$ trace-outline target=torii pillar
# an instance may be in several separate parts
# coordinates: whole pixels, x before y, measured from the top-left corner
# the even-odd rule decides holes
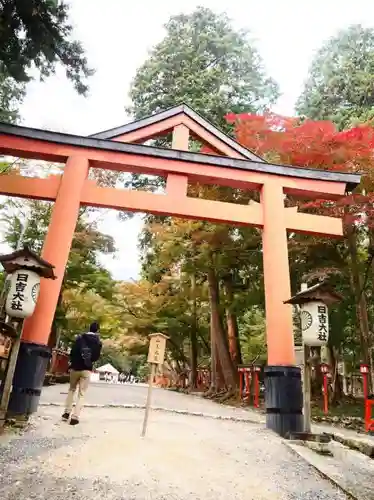
[[[297,207],[285,207],[284,200],[288,188],[280,177],[273,177],[266,180],[261,189],[261,202],[263,217],[263,228],[262,232],[264,281],[266,316],[266,333],[268,353],[268,365],[265,369],[265,395],[267,427],[286,437],[289,432],[303,432],[303,402],[301,378],[301,369],[295,365],[295,357],[292,312],[292,306],[285,303],[291,296],[287,230],[315,235],[342,236],[343,232],[341,219],[298,212]],[[319,183],[305,178],[302,186],[300,182],[298,184],[305,194],[314,189],[323,196],[334,198],[339,193],[334,191],[332,183],[325,182]]]
[[[291,306],[283,304],[291,295],[287,234],[285,216],[284,195],[282,186],[275,178],[273,182],[264,183],[261,193],[261,200],[263,211],[263,259],[264,281],[266,316],[266,333],[268,353],[268,365],[265,369],[265,390],[267,427],[284,436],[288,431],[299,432],[303,431],[301,369],[295,366],[295,359],[292,314]]]

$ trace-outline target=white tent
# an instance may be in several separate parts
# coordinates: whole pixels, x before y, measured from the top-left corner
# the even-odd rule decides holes
[[[111,381],[117,383],[118,381],[119,371],[115,369],[112,365],[108,363],[96,369],[94,373],[91,374],[91,381],[98,381],[100,380],[105,381],[103,380],[108,381],[108,375],[109,377],[109,381]]]
[[[102,373],[119,374],[118,370],[115,369],[112,365],[108,363],[96,369],[97,372]]]

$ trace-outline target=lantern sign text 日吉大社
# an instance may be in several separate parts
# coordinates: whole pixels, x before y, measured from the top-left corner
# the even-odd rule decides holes
[[[312,346],[321,346],[327,344],[329,333],[328,310],[327,305],[321,301],[310,301],[312,302],[305,303],[301,305],[301,310],[300,314],[303,343]]]
[[[36,272],[24,269],[16,271],[11,275],[9,288],[5,308],[6,314],[15,318],[27,318],[33,314],[39,293],[40,285],[40,277]]]

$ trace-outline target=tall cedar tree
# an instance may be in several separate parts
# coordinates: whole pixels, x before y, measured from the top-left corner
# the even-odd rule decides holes
[[[296,108],[298,113],[314,120],[332,120],[340,130],[361,122],[365,122],[374,117],[374,28],[365,28],[360,25],[353,25],[346,29],[339,31],[337,35],[323,44],[312,63],[304,89],[298,100]]]

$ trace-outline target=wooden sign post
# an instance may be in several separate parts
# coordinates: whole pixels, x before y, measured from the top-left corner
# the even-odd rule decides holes
[[[147,360],[151,367],[149,381],[147,396],[144,419],[143,424],[141,436],[144,437],[146,433],[147,426],[149,413],[151,402],[151,397],[154,377],[155,377],[156,366],[163,364],[164,360],[166,345],[166,341],[169,337],[163,334],[159,333],[149,334],[150,342],[148,356],[148,360]]]

